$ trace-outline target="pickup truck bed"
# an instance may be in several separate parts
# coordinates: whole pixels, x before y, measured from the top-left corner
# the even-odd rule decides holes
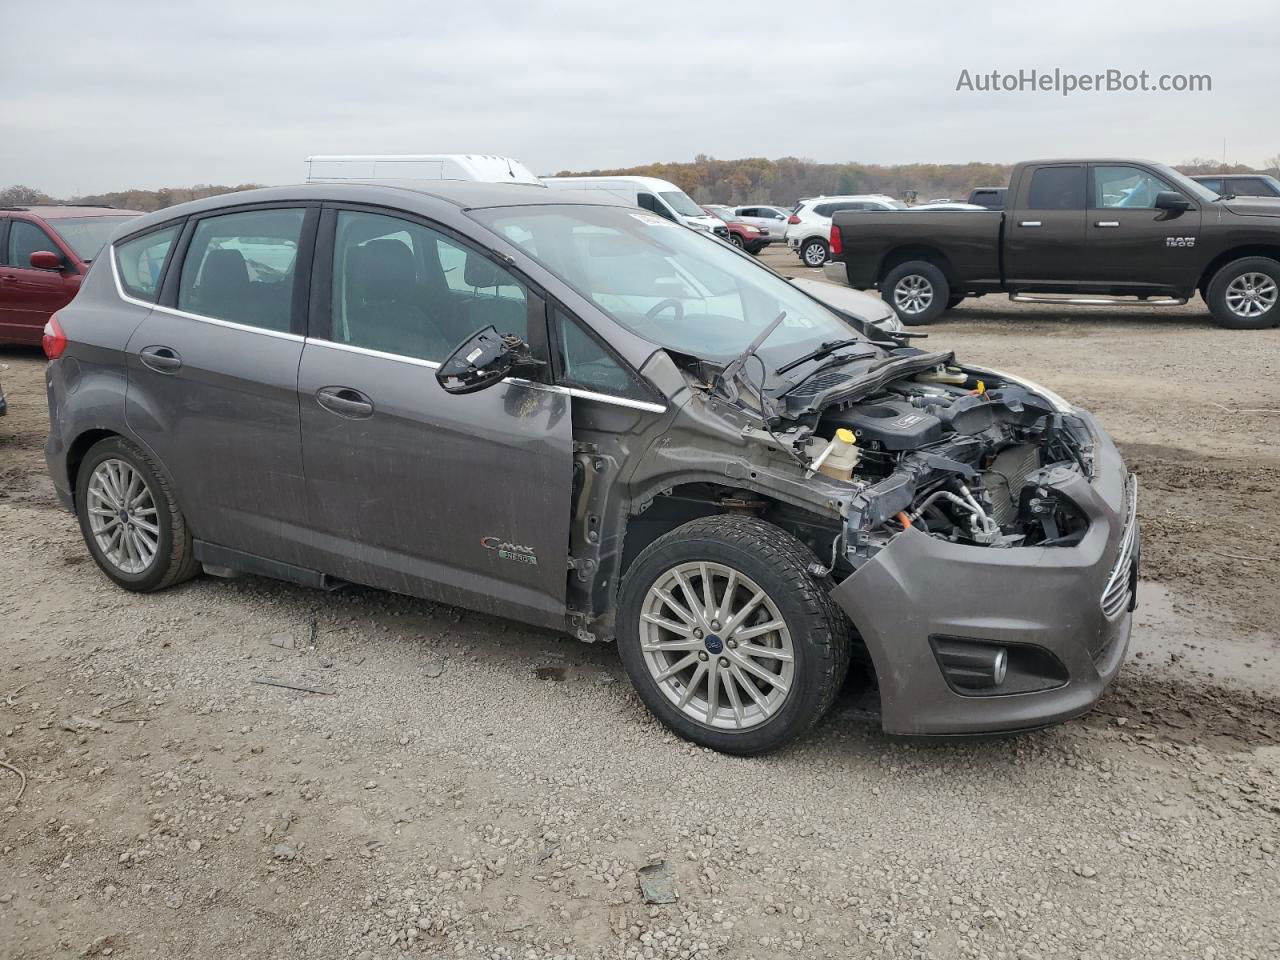
[[[1017,299],[1057,300],[1061,302],[1181,304],[1200,293],[1219,326],[1255,330],[1280,324],[1280,200],[1253,198],[1225,199],[1166,166],[1133,160],[1064,160],[1023,163],[1014,168],[1004,211],[839,211],[833,220],[827,275],[859,289],[878,288],[906,325],[928,323],[968,296],[1004,292]]]

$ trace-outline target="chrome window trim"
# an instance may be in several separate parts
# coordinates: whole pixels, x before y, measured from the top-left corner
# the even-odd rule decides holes
[[[507,377],[502,382],[569,396],[652,413],[666,413],[667,405],[629,399],[561,385],[547,384],[516,377]],[[338,342],[320,338],[307,337],[303,339],[305,344],[381,359],[385,359],[438,371],[441,365],[437,362]]]
[[[269,329],[188,312],[139,299],[129,295],[124,289],[119,273],[116,256],[116,248],[113,242],[110,249],[110,258],[113,280],[119,297],[125,302],[176,317],[197,321],[230,329],[259,334],[278,339],[302,343],[305,338],[294,333]]]

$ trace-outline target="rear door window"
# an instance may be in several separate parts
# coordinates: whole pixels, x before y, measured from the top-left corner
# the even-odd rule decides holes
[[[166,259],[178,234],[178,226],[174,225],[116,245],[115,254],[117,269],[122,286],[130,296],[149,302],[155,302],[158,294],[158,287]]]
[[[256,210],[203,218],[197,222],[182,266],[177,303],[178,309],[199,315],[285,333],[290,330],[295,270],[305,211],[299,208]]]
[[[1085,168],[1081,164],[1071,166],[1042,167],[1033,171],[1026,207],[1032,210],[1085,210]]]
[[[334,254],[330,339],[336,342],[440,363],[464,340],[489,325],[528,341],[528,293],[524,284],[484,255],[435,230],[418,223],[386,215],[344,210],[338,212]]]

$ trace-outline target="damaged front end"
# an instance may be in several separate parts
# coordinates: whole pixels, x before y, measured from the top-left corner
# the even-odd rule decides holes
[[[1135,596],[1139,547],[1135,485],[1114,446],[1092,417],[1043,388],[1006,374],[956,364],[951,354],[898,349],[862,362],[836,365],[771,389],[732,393],[739,410],[755,410],[760,426],[746,429],[787,454],[802,473],[829,491],[832,479],[849,494],[838,501],[842,521],[825,570],[837,584],[833,593],[865,644],[880,682],[883,724],[887,732],[919,734],[973,733],[1025,729],[1059,721],[1088,710],[1123,662]]]

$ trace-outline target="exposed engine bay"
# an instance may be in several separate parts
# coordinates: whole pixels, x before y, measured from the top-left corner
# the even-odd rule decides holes
[[[843,503],[845,548],[832,556],[856,566],[909,526],[934,538],[995,548],[1069,546],[1079,541],[1088,526],[1083,514],[1062,489],[1070,477],[1091,477],[1094,439],[1086,422],[1054,394],[1006,375],[955,365],[953,355],[900,348],[863,366],[850,363],[771,390],[726,390],[742,410],[752,406],[761,423],[756,435],[780,446],[809,479],[819,473],[851,486],[854,495]]]

